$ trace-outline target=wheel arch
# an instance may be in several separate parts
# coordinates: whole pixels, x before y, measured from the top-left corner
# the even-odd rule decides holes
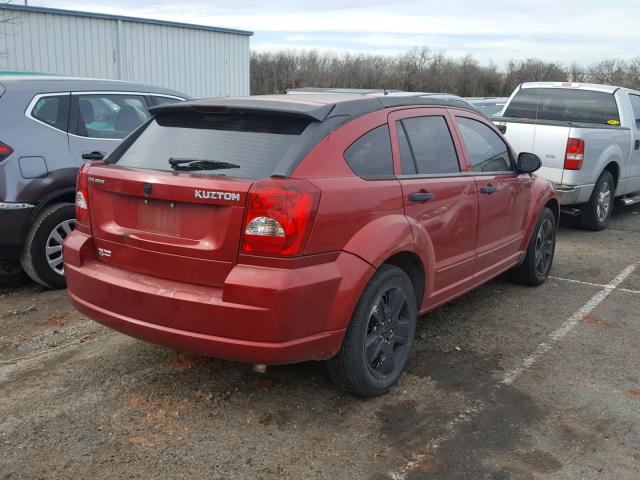
[[[396,266],[405,272],[411,281],[413,286],[416,297],[416,304],[418,311],[420,310],[424,296],[426,279],[425,274],[425,269],[422,260],[416,253],[409,251],[403,251],[395,254],[390,257],[382,263],[385,264]]]

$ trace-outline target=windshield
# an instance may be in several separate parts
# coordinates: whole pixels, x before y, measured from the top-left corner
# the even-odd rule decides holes
[[[593,91],[562,88],[527,88],[519,90],[508,106],[504,113],[504,117],[533,119],[609,125],[620,125],[620,118],[616,102],[613,94]]]
[[[176,171],[175,165],[187,161],[200,161],[182,169],[210,175],[227,175],[240,178],[256,179],[270,176],[278,163],[295,144],[300,135],[309,124],[308,120],[284,117],[272,117],[257,115],[192,113],[158,115],[115,163],[128,167],[167,171]]]

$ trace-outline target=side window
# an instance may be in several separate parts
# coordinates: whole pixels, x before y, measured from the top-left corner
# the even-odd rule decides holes
[[[389,176],[393,175],[393,166],[389,130],[387,125],[385,124],[370,131],[362,136],[351,145],[344,153],[344,158],[352,169],[358,176],[365,177],[372,177]]]
[[[161,105],[175,103],[180,102],[183,100],[168,97],[160,96],[152,96],[156,106],[160,106]]]
[[[418,174],[443,174],[460,172],[458,159],[450,132],[444,117],[439,116],[409,118],[402,121],[415,162],[415,167]]]
[[[455,117],[468,152],[473,171],[478,172],[494,172],[513,171],[507,145],[504,142],[492,129],[478,121],[463,117]]]
[[[635,124],[637,130],[640,130],[640,95],[638,95],[630,94],[630,99],[633,111]]]
[[[94,138],[102,138],[121,139],[125,137],[136,128],[150,118],[144,96],[118,94],[89,94],[85,95],[78,95],[77,106],[77,135]]]
[[[62,95],[58,96],[48,96],[40,98],[36,103],[30,113],[32,117],[45,123],[50,126],[66,132],[68,127],[69,107],[69,95]]]
[[[400,150],[400,154],[402,170],[402,175],[410,175],[416,173],[416,168],[415,164],[411,150],[406,134],[404,127],[399,120],[396,124],[396,129],[398,134],[398,138]]]

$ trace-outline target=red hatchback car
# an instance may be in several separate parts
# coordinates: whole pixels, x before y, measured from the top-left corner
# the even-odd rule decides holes
[[[77,309],[106,326],[147,341],[215,357],[259,364],[277,364],[326,359],[329,375],[342,388],[368,397],[384,393],[397,381],[408,359],[418,317],[510,269],[515,279],[535,286],[545,281],[552,265],[559,208],[553,184],[531,174],[541,165],[536,155],[524,153],[517,158],[493,123],[460,100],[425,94],[414,96],[308,95],[209,99],[156,107],[151,120],[128,137],[104,162],[86,163],[79,173],[77,191],[77,228],[64,242],[64,260],[70,298]]]

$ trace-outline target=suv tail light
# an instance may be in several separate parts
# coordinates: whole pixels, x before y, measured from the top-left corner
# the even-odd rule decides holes
[[[88,171],[91,165],[89,162],[83,164],[78,173],[76,187],[75,207],[76,219],[76,229],[79,225],[81,230],[85,230],[85,233],[90,233],[90,219],[88,197],[89,199],[88,190]]]
[[[269,180],[256,182],[249,191],[246,214],[243,229],[242,252],[247,253],[292,256],[302,252],[310,234],[316,214],[320,195],[320,191],[306,180]]]
[[[584,160],[585,144],[584,140],[580,139],[573,138],[569,138],[567,142],[567,146],[565,158],[564,163],[564,169],[571,170],[581,170]]]
[[[2,142],[0,142],[0,161],[4,160],[6,158],[13,153],[13,149],[9,146]]]

